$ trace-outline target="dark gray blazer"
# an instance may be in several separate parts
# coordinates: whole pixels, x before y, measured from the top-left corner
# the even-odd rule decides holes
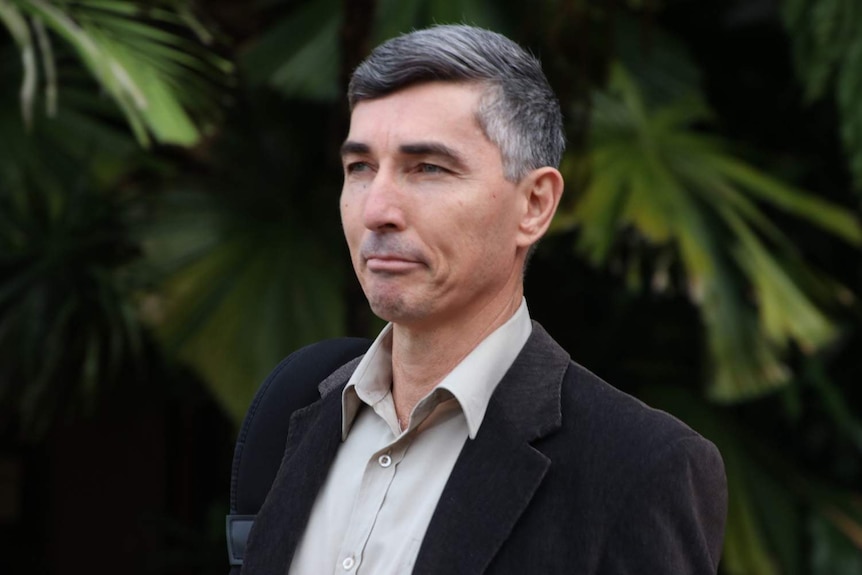
[[[714,445],[668,414],[655,410],[612,387],[576,363],[535,321],[532,336],[494,393],[477,436],[464,445],[431,520],[413,569],[414,574],[638,574],[709,574],[717,571],[728,502],[722,459]],[[321,400],[293,414],[281,467],[249,536],[242,573],[246,575],[285,575],[306,525],[313,504],[341,442],[341,390],[358,362],[358,358],[335,372],[321,384]]]

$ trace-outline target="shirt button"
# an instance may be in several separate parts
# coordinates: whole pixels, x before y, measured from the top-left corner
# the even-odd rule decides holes
[[[342,565],[343,569],[346,570],[350,570],[354,567],[356,562],[352,556],[348,556],[343,560]]]
[[[388,468],[391,465],[392,461],[391,457],[387,454],[383,454],[378,458],[378,462],[380,466],[384,468]]]

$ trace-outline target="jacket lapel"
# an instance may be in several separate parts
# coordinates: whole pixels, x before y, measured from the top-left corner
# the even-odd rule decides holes
[[[560,386],[570,358],[535,321],[532,335],[513,365],[495,390],[476,439],[467,441],[450,476],[427,530],[414,567],[414,574],[480,574],[486,569],[535,493],[551,464],[546,456],[530,444],[560,427]],[[242,575],[283,575],[287,571],[310,515],[312,507],[341,443],[341,394],[337,392],[347,381],[358,363],[358,357],[334,373],[321,384],[323,399],[292,415],[284,459],[272,487],[250,533]]]
[[[532,336],[493,394],[479,432],[474,440],[467,441],[448,480],[424,538],[414,569],[413,574],[440,573],[474,575],[485,571],[541,483],[552,462],[530,443],[558,429],[561,423],[560,386],[570,360],[568,354],[554,342],[542,328],[534,322]]]
[[[341,394],[336,391],[345,384],[361,358],[357,358],[339,369],[321,383],[322,399],[292,415],[283,460],[268,496],[256,518],[249,537],[245,560],[242,571],[243,575],[282,575],[286,573],[305,528],[317,495],[327,476],[329,469],[341,443]]]

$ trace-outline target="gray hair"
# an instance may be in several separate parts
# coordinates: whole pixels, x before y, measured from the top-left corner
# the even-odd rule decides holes
[[[505,177],[511,181],[519,181],[532,170],[546,166],[558,167],[565,145],[560,106],[543,73],[539,61],[511,40],[495,32],[464,25],[442,25],[409,33],[392,39],[375,48],[353,73],[348,90],[348,99],[351,110],[361,101],[379,98],[416,84],[434,81],[457,82],[477,82],[488,86],[480,101],[476,118],[483,132],[501,151]]]

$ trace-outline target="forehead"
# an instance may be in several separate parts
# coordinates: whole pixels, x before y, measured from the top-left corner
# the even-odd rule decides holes
[[[370,139],[399,140],[421,138],[473,138],[484,135],[477,118],[480,101],[485,89],[483,85],[475,83],[430,82],[411,86],[382,97],[358,102],[352,112],[348,140],[363,141]]]

